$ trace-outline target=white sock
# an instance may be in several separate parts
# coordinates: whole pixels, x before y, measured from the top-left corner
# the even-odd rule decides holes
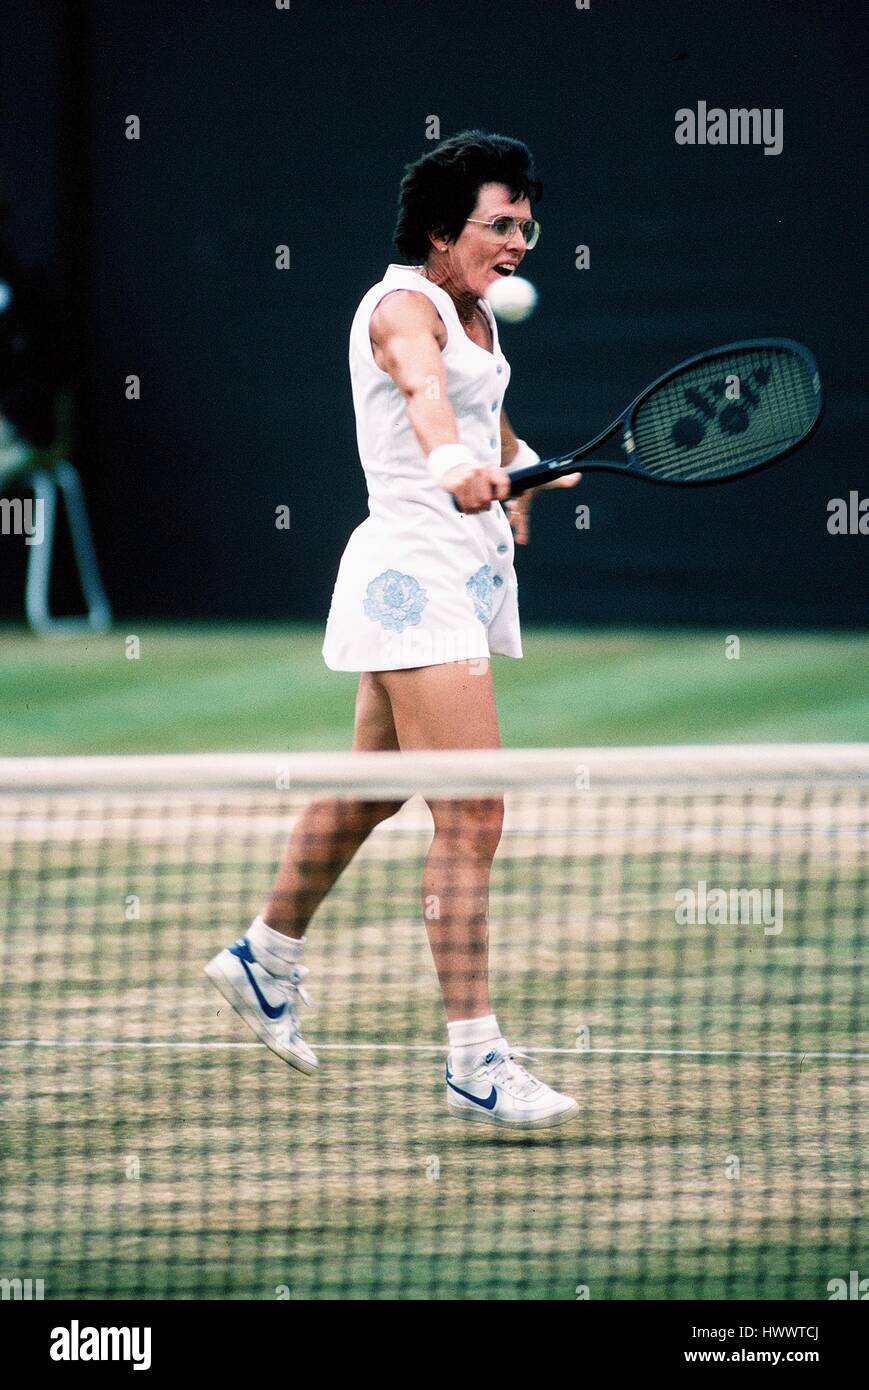
[[[301,960],[303,954],[305,938],[291,938],[267,925],[261,916],[257,916],[248,931],[247,936],[255,958],[265,969],[278,978],[289,976],[294,968]]]
[[[505,1051],[507,1047],[506,1041],[502,1038],[494,1013],[480,1018],[448,1022],[447,1026],[450,1045],[450,1069],[456,1076],[464,1076],[469,1074],[478,1060],[489,1051],[496,1050],[500,1045]]]

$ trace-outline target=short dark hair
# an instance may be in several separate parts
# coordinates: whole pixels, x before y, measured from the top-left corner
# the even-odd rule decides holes
[[[406,165],[399,193],[398,216],[393,239],[399,252],[406,260],[425,261],[431,249],[430,232],[456,240],[476,204],[480,186],[492,182],[504,184],[509,188],[511,201],[541,199],[543,186],[536,176],[530,151],[522,141],[477,130],[465,130],[449,138],[414,162]]]

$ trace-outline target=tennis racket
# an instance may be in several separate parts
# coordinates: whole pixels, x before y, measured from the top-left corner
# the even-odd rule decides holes
[[[601,434],[573,453],[508,470],[512,497],[574,470],[614,472],[662,484],[707,485],[746,475],[785,457],[810,437],[820,421],[824,401],[816,359],[805,346],[785,338],[744,341],[704,352],[683,362],[656,380]],[[586,459],[609,445],[612,457]]]

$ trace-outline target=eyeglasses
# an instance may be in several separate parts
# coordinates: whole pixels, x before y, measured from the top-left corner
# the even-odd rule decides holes
[[[539,223],[532,219],[521,219],[505,216],[499,216],[487,222],[478,219],[468,218],[467,221],[486,227],[496,240],[507,242],[511,238],[518,227],[526,243],[526,249],[532,249],[536,244],[539,238],[541,228]]]

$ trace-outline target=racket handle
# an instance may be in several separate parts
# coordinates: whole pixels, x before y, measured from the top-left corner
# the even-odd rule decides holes
[[[560,476],[576,471],[576,464],[572,456],[567,459],[563,458],[544,460],[514,469],[507,469],[510,480],[510,498],[520,495],[532,488],[540,486]]]
[[[540,486],[560,476],[576,471],[576,465],[574,455],[566,458],[543,460],[516,468],[509,468],[505,470],[510,480],[510,490],[505,500],[522,494],[532,488]],[[455,510],[460,510],[455,497],[452,493],[451,497]]]

